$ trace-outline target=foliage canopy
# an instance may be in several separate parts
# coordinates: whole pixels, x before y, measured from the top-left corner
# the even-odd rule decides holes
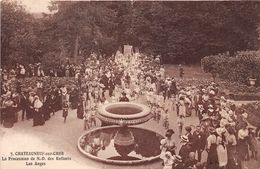
[[[168,1],[162,2],[148,2],[142,1],[132,2],[128,1],[120,2],[111,2],[55,1],[50,5],[49,9],[55,11],[54,14],[44,14],[42,18],[36,18],[26,12],[23,7],[14,1],[1,0],[1,17],[2,21],[1,26],[1,44],[2,48],[1,52],[3,64],[9,64],[15,61],[22,62],[35,62],[54,57],[63,59],[66,57],[76,57],[79,55],[86,58],[92,51],[110,56],[121,46],[125,44],[130,44],[138,48],[143,52],[154,55],[158,54],[162,56],[164,63],[172,63],[183,62],[190,63],[199,62],[202,57],[213,54],[222,53],[228,51],[232,54],[236,51],[256,48],[259,29],[260,17],[260,2],[172,2]]]

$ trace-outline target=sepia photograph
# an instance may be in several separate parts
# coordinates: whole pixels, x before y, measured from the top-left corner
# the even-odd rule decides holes
[[[129,0],[121,1],[77,0],[0,0],[1,15],[0,104],[0,169],[260,169],[260,1],[196,1],[155,1]]]

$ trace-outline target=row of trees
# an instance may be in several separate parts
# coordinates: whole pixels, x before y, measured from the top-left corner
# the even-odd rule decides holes
[[[140,1],[134,2],[127,1],[121,2],[109,2],[57,1],[52,2],[49,9],[55,14],[44,14],[42,18],[37,19],[30,14],[26,13],[23,7],[14,1],[2,0],[1,3],[2,13],[1,17],[2,21],[1,26],[1,47],[2,63],[6,64],[16,61],[32,62],[44,60],[45,62],[57,60],[66,57],[88,56],[93,51],[103,54],[110,55],[116,51],[118,47],[126,44],[130,44],[137,47],[143,52],[156,55],[158,54],[162,55],[163,61],[168,63],[185,62],[199,62],[202,57],[207,55],[220,53],[228,51],[232,53],[239,50],[250,49],[256,48],[257,42],[257,33],[260,21],[260,2],[149,2]]]

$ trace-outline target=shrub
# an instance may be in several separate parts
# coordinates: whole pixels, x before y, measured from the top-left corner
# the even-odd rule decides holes
[[[207,56],[202,59],[201,62],[202,67],[205,72],[212,73],[218,73],[220,78],[235,82],[243,83],[244,84],[248,84],[248,78],[255,78],[257,79],[256,84],[260,86],[260,62],[259,51],[239,51],[241,52],[237,52],[234,56],[230,56],[230,54],[228,53],[221,54],[217,55]]]
[[[248,118],[249,123],[257,127],[260,127],[260,102],[252,102],[254,103],[245,104],[247,105],[242,105],[242,107],[248,114],[249,115]]]

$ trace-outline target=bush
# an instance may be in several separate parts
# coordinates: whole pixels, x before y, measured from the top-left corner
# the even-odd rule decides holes
[[[257,127],[260,127],[260,102],[253,102],[255,103],[251,103],[244,105],[242,105],[242,107],[248,114],[249,115],[248,118],[249,123]]]
[[[248,84],[248,78],[256,78],[257,80],[256,82],[257,86],[260,86],[260,62],[259,51],[239,51],[241,52],[237,52],[234,56],[232,56],[228,53],[221,54],[217,55],[207,56],[202,59],[201,62],[202,67],[205,72],[212,73],[218,73],[220,78],[235,82],[243,83],[244,84]]]

